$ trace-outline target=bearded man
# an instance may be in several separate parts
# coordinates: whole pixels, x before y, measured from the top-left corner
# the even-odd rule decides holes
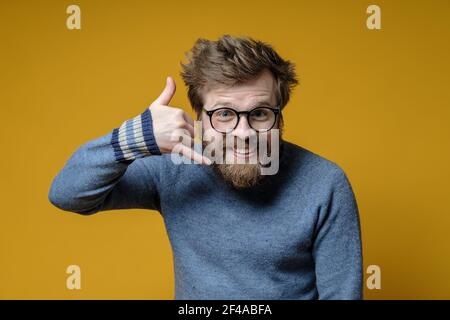
[[[175,276],[175,299],[362,299],[362,252],[359,214],[353,191],[345,173],[337,164],[282,138],[283,120],[282,113],[298,80],[292,63],[281,58],[271,45],[251,38],[225,35],[214,41],[199,38],[189,53],[187,61],[182,67],[181,76],[188,89],[188,97],[196,116],[196,121],[181,109],[169,105],[176,89],[174,79],[168,76],[163,92],[143,113],[123,122],[120,127],[79,147],[54,179],[49,192],[49,201],[60,209],[86,215],[108,210],[142,208],[158,211],[163,218],[173,252]],[[174,154],[195,162],[188,164],[175,161]],[[195,135],[197,125],[201,124],[201,136]]]

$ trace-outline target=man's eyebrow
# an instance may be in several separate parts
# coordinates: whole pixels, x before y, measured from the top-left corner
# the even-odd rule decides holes
[[[229,102],[223,101],[219,101],[214,104],[213,108],[218,106],[222,107],[237,108],[237,106]],[[272,107],[272,105],[270,102],[266,101],[261,101],[252,106],[253,108],[260,107]]]
[[[219,106],[224,107],[228,107],[232,108],[237,106],[229,102],[225,102],[219,101],[217,102],[213,105],[213,108]]]
[[[266,101],[259,101],[261,102],[257,102],[253,107],[273,107],[273,106],[270,102]]]

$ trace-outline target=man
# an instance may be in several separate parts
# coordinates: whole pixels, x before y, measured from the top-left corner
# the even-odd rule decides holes
[[[141,115],[126,121],[118,128],[79,147],[53,181],[48,200],[63,210],[84,214],[116,209],[141,208],[156,210],[162,214],[173,251],[176,286],[175,299],[362,299],[362,255],[359,216],[354,194],[345,173],[335,164],[301,147],[283,140],[280,133],[283,125],[282,112],[297,81],[293,65],[279,56],[270,45],[248,38],[238,38],[226,35],[215,41],[199,39],[191,50],[181,75],[188,88],[188,96],[203,129],[203,147],[215,146],[215,153],[208,154],[195,147],[195,122],[184,110],[168,106],[175,91],[175,82],[168,76],[164,91]],[[178,153],[185,159],[195,160],[196,164],[177,164],[172,153]],[[266,162],[258,151],[265,142],[272,156]],[[262,172],[279,160],[275,172]],[[224,162],[217,161],[221,149],[224,153]],[[174,138],[175,131],[184,142]],[[248,161],[256,156],[257,162]],[[229,143],[223,144],[225,136]]]

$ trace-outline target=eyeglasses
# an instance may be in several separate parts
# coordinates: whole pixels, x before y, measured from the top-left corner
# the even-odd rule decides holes
[[[275,125],[280,109],[267,107],[257,107],[248,111],[237,111],[228,107],[224,107],[213,110],[204,110],[209,117],[211,126],[217,131],[221,133],[228,133],[236,129],[239,123],[241,114],[246,115],[249,126],[254,130],[258,132],[265,132],[271,130]]]

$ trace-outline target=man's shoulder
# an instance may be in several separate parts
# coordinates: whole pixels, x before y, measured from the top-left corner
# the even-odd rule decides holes
[[[320,181],[324,182],[324,180],[330,182],[345,178],[345,173],[341,166],[334,161],[309,149],[288,141],[283,141],[285,150],[283,157],[287,159],[281,160],[291,166],[293,171],[297,171],[301,174],[303,178],[307,178],[313,181]]]

